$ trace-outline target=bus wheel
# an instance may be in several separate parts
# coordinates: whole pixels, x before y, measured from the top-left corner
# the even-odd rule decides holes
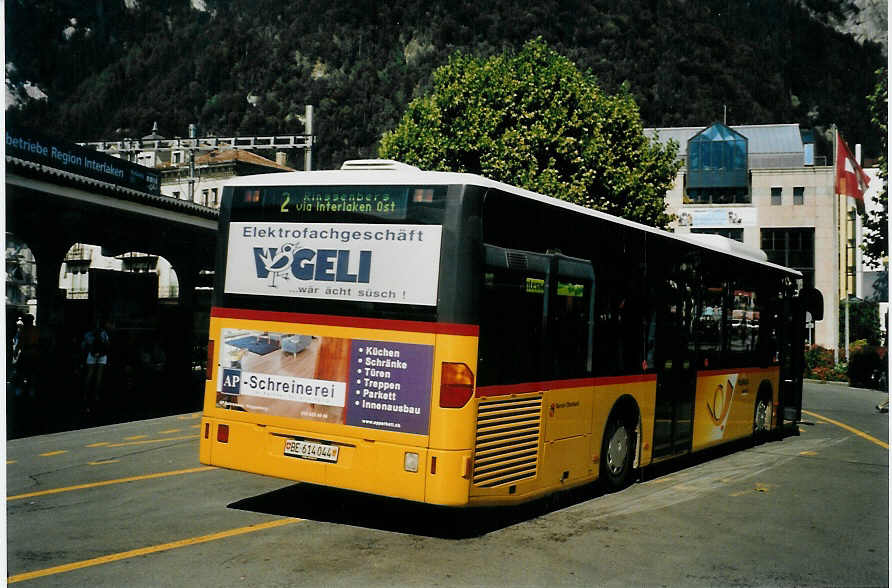
[[[756,402],[754,411],[753,434],[754,442],[759,443],[765,441],[770,431],[770,402],[768,398],[764,396],[760,396]]]
[[[623,488],[628,484],[633,465],[633,451],[634,437],[633,430],[628,427],[620,416],[613,416],[606,428],[602,444],[600,472],[600,476],[604,489],[609,492]]]

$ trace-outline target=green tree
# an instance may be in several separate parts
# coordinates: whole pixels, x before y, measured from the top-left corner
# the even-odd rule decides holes
[[[865,340],[870,345],[877,345],[881,343],[882,335],[877,302],[873,301],[856,299],[849,302],[849,343],[860,340]],[[845,301],[841,301],[839,305],[839,330],[840,348],[844,349],[848,346],[845,340]]]
[[[864,224],[866,229],[863,248],[867,257],[876,262],[887,263],[888,251],[888,166],[886,155],[888,146],[887,115],[888,105],[887,70],[884,68],[876,72],[878,80],[874,92],[868,98],[873,123],[882,138],[882,148],[880,157],[878,158],[879,178],[882,183],[882,189],[874,198],[875,207],[873,212],[866,218]]]
[[[383,134],[378,154],[431,170],[471,172],[653,226],[665,227],[672,218],[666,211],[665,194],[674,182],[680,163],[676,160],[677,144],[663,146],[645,137],[638,107],[625,85],[616,96],[602,92],[591,72],[579,70],[570,60],[551,49],[540,37],[526,43],[518,53],[507,52],[485,59],[458,52],[433,74],[433,89],[411,102],[395,129]]]

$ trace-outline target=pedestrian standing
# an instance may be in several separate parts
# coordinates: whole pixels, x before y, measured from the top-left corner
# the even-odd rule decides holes
[[[16,397],[26,394],[30,397],[34,397],[36,388],[35,382],[36,374],[36,365],[39,358],[39,330],[34,324],[34,316],[26,313],[22,318],[22,322],[18,327],[13,346],[13,362],[16,372]]]
[[[103,328],[101,321],[97,321],[95,327],[85,333],[82,343],[82,349],[85,354],[85,375],[84,398],[85,407],[88,411],[90,406],[98,402],[100,396],[105,368],[108,362],[108,353],[110,345],[110,339],[107,328]]]

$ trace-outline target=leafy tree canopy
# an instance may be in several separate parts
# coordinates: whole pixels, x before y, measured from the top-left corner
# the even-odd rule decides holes
[[[867,257],[877,262],[882,262],[888,258],[888,163],[886,157],[888,146],[887,118],[888,114],[888,73],[886,69],[876,71],[878,79],[874,92],[868,97],[873,123],[882,139],[882,149],[877,164],[879,168],[879,178],[882,183],[882,189],[874,198],[875,207],[873,211],[865,221],[866,233],[864,239],[864,250]]]
[[[550,48],[540,37],[526,43],[518,53],[508,52],[487,59],[458,52],[434,72],[432,90],[411,102],[395,129],[382,135],[379,155],[433,170],[471,172],[650,225],[664,228],[670,220],[663,196],[673,183],[680,165],[676,160],[677,144],[662,145],[645,138],[639,110],[629,91],[624,86],[615,96],[603,92],[590,72],[578,69],[570,60]]]

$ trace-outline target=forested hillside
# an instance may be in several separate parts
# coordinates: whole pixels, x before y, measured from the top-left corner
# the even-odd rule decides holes
[[[315,106],[316,167],[337,166],[343,159],[374,156],[382,133],[393,127],[411,99],[430,84],[430,73],[456,51],[489,56],[538,36],[582,68],[591,70],[609,93],[627,82],[647,126],[706,125],[722,118],[725,105],[729,125],[792,122],[820,130],[836,123],[850,143],[864,143],[867,156],[875,155],[881,143],[869,120],[866,97],[875,88],[875,71],[887,62],[878,44],[860,44],[827,24],[853,8],[844,0],[541,0],[535,4],[507,1],[431,0],[427,2],[295,0],[6,0],[7,93],[22,96],[26,80],[46,94],[46,99],[29,99],[7,109],[7,119],[77,141],[147,135],[156,120],[164,137],[185,136],[189,123],[197,122],[203,135],[302,133],[304,104]]]

